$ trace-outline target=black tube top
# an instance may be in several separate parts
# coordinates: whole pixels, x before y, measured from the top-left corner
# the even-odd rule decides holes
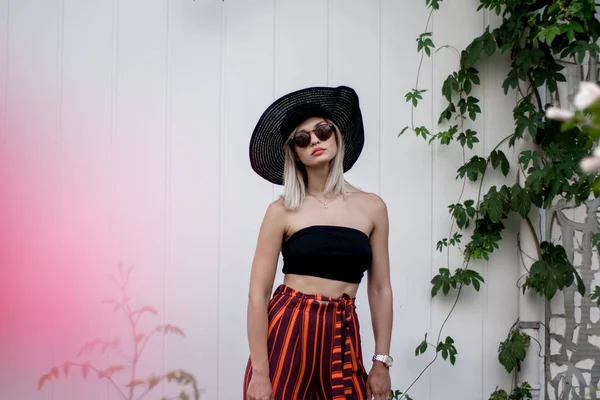
[[[353,283],[360,283],[365,272],[370,267],[372,259],[372,251],[369,238],[365,233],[357,229],[342,226],[326,225],[313,225],[299,230],[293,234],[282,244],[283,266],[283,273],[305,275]]]

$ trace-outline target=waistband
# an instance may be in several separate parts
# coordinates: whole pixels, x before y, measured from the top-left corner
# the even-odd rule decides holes
[[[274,295],[283,295],[308,300],[316,300],[324,302],[343,303],[350,305],[354,305],[357,297],[350,297],[347,293],[343,293],[341,297],[330,297],[317,294],[307,294],[303,293],[284,284],[280,284],[275,290]]]

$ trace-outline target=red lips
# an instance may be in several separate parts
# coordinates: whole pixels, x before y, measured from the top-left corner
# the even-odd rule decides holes
[[[320,154],[326,150],[322,148],[316,148],[312,151],[311,155],[315,155],[316,153]]]

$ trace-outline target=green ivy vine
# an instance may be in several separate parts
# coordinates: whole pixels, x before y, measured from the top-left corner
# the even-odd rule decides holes
[[[477,10],[487,10],[501,16],[501,25],[495,29],[488,27],[463,50],[459,52],[459,68],[445,79],[440,90],[448,105],[440,114],[438,122],[447,128],[432,134],[427,127],[415,124],[414,112],[427,91],[418,86],[423,59],[446,46],[436,49],[430,26],[432,16],[444,0],[425,0],[430,11],[424,32],[416,39],[420,60],[415,87],[404,96],[411,107],[410,125],[402,129],[399,136],[410,130],[430,143],[445,145],[456,143],[462,147],[463,164],[458,168],[456,178],[463,184],[459,200],[448,206],[451,222],[450,234],[437,242],[436,250],[446,252],[447,263],[431,281],[431,295],[455,296],[452,306],[438,332],[435,343],[428,343],[427,333],[415,350],[415,356],[425,354],[431,347],[436,352],[433,358],[404,392],[392,390],[392,399],[411,399],[407,393],[423,374],[440,356],[454,365],[458,353],[451,336],[442,339],[444,327],[454,310],[463,289],[470,286],[478,292],[485,279],[469,266],[472,260],[487,260],[499,246],[507,218],[515,215],[525,221],[537,246],[537,257],[520,285],[523,292],[530,290],[550,301],[556,292],[575,284],[579,293],[584,296],[587,288],[561,245],[541,240],[530,218],[531,212],[547,209],[558,199],[572,201],[577,205],[600,192],[593,174],[582,173],[579,161],[591,153],[595,139],[574,124],[565,128],[558,122],[546,118],[540,88],[545,88],[551,93],[557,92],[559,82],[566,82],[560,60],[567,60],[581,66],[588,62],[595,69],[599,49],[597,42],[600,31],[600,24],[595,17],[595,3],[587,0],[481,0]],[[510,69],[502,85],[505,95],[515,91],[520,95],[513,112],[514,131],[503,139],[486,155],[474,155],[468,159],[466,154],[478,141],[479,132],[464,126],[468,120],[474,121],[482,112],[479,99],[474,95],[474,88],[481,82],[478,62],[497,53],[510,53]],[[498,360],[508,373],[513,375],[513,384],[509,391],[497,388],[490,396],[490,400],[520,400],[532,398],[529,382],[519,382],[518,373],[532,339],[515,324],[510,328],[506,339],[499,345]],[[527,178],[507,183],[501,186],[491,186],[484,194],[483,189],[487,171],[498,170],[506,178],[514,167]],[[511,165],[505,151],[515,147],[518,141],[530,142],[528,149],[519,152],[517,165]],[[477,198],[463,200],[465,186],[468,181],[478,184]],[[449,254],[452,249],[460,252],[464,264],[459,268],[451,268]],[[600,287],[596,287],[590,297],[600,305]],[[600,243],[598,235],[594,244]]]

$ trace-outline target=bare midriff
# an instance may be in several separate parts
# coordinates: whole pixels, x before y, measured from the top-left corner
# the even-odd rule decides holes
[[[322,278],[310,276],[291,274],[286,274],[284,280],[284,284],[304,294],[320,295],[326,297],[339,298],[345,293],[351,297],[355,297],[359,286],[358,284]]]

